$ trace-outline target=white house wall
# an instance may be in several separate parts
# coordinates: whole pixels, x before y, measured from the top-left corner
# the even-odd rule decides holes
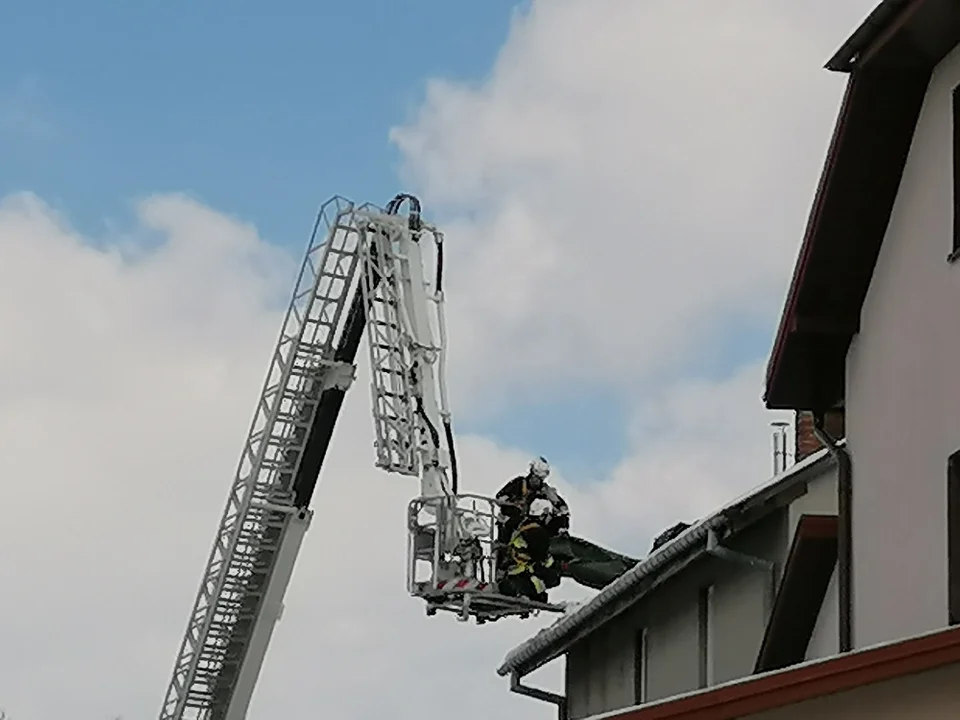
[[[635,648],[636,628],[628,613],[614,620],[575,645],[567,654],[565,681],[569,719],[574,720],[635,704]]]
[[[749,720],[946,720],[960,717],[960,694],[956,691],[960,680],[960,665],[956,664],[865,685],[852,689],[834,693],[784,707],[749,715]]]
[[[672,597],[670,602],[658,607],[651,614],[647,629],[647,653],[646,657],[647,689],[647,700],[655,700],[696,689],[699,684],[699,636],[697,595],[694,591],[683,598]]]
[[[846,431],[853,462],[854,609],[853,638],[856,648],[943,627],[947,622],[946,533],[946,465],[948,456],[960,447],[960,264],[946,263],[952,236],[952,142],[951,93],[960,82],[960,52],[953,50],[935,70],[926,95],[887,232],[862,311],[860,333],[852,345],[847,360]]]
[[[566,654],[566,661],[564,674],[565,682],[565,695],[567,699],[567,712],[570,720],[579,720],[594,714],[590,706],[590,678],[589,674],[590,658],[589,638],[573,646]]]
[[[734,567],[730,569],[732,577],[715,585],[712,598],[711,626],[712,684],[721,683],[752,674],[762,641],[769,611],[765,606],[765,594],[770,583],[769,573],[745,568]]]
[[[785,533],[790,509],[769,516],[741,533],[724,545],[730,549],[749,557],[764,559],[774,563],[772,570],[762,569],[727,560],[718,560],[714,571],[717,577],[712,594],[711,627],[712,685],[749,675],[753,672],[762,642],[774,598],[775,584],[779,579],[791,539]]]
[[[833,656],[839,653],[839,602],[837,569],[835,568],[828,585],[825,595],[804,659],[811,660]]]
[[[837,515],[838,500],[837,491],[837,473],[835,464],[831,464],[823,473],[812,479],[807,484],[807,492],[793,501],[789,507],[788,519],[789,525],[787,529],[790,538],[792,539],[801,516],[805,514],[818,515]]]
[[[708,585],[713,585],[710,638],[712,682],[716,683],[752,674],[769,614],[772,574],[726,560],[705,557],[659,588],[636,605],[578,643],[567,652],[566,687],[569,717],[574,720],[635,705],[635,653],[637,632],[646,627],[646,676],[647,700],[655,700],[698,689],[700,683],[701,658],[699,618],[699,591]],[[732,550],[773,560],[781,567],[790,543],[785,531],[789,511],[785,510],[772,514],[743,531],[728,544]]]

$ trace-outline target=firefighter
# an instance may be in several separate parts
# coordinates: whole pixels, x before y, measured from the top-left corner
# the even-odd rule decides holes
[[[528,515],[531,503],[534,499],[541,498],[549,500],[553,507],[548,530],[553,534],[565,532],[569,529],[569,511],[566,502],[546,480],[550,473],[550,466],[546,459],[541,456],[530,463],[529,469],[526,475],[515,477],[503,486],[494,498],[499,503],[500,515],[498,537],[498,542],[503,543],[509,542],[510,538],[522,519]]]
[[[556,514],[556,506],[546,498],[537,498],[532,501],[528,512],[514,531],[504,553],[506,561],[499,587],[503,594],[524,597],[539,602],[548,603],[547,589],[560,585],[560,566],[550,552],[550,542],[554,533],[550,529],[550,525]]]

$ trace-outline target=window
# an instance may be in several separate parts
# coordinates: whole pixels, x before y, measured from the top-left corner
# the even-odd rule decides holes
[[[960,451],[956,451],[949,459],[947,477],[947,557],[948,579],[948,620],[950,625],[960,624]]]
[[[713,590],[713,585],[700,589],[698,603],[698,636],[699,658],[699,687],[704,688],[713,684],[712,644],[711,639],[712,630],[711,613]]]
[[[644,628],[637,632],[635,640],[634,667],[634,703],[640,704],[646,701],[647,695],[647,638],[646,629]]]
[[[952,161],[953,183],[952,193],[953,201],[953,225],[952,250],[948,258],[950,262],[960,259],[960,85],[953,89],[952,100]]]

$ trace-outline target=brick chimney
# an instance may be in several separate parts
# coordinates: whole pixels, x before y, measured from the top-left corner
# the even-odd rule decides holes
[[[814,432],[813,414],[808,411],[797,411],[795,421],[795,461],[799,462],[806,457],[822,449],[823,445],[817,438]],[[824,416],[824,429],[830,437],[838,440],[845,437],[844,413],[842,409],[827,411]]]

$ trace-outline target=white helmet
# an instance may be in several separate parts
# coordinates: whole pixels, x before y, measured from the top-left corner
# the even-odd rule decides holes
[[[542,455],[530,463],[530,474],[541,479],[542,480],[547,478],[550,473],[550,467],[548,462]]]
[[[530,517],[543,518],[549,516],[554,510],[553,504],[549,500],[542,498],[537,498],[531,502],[529,512]]]

